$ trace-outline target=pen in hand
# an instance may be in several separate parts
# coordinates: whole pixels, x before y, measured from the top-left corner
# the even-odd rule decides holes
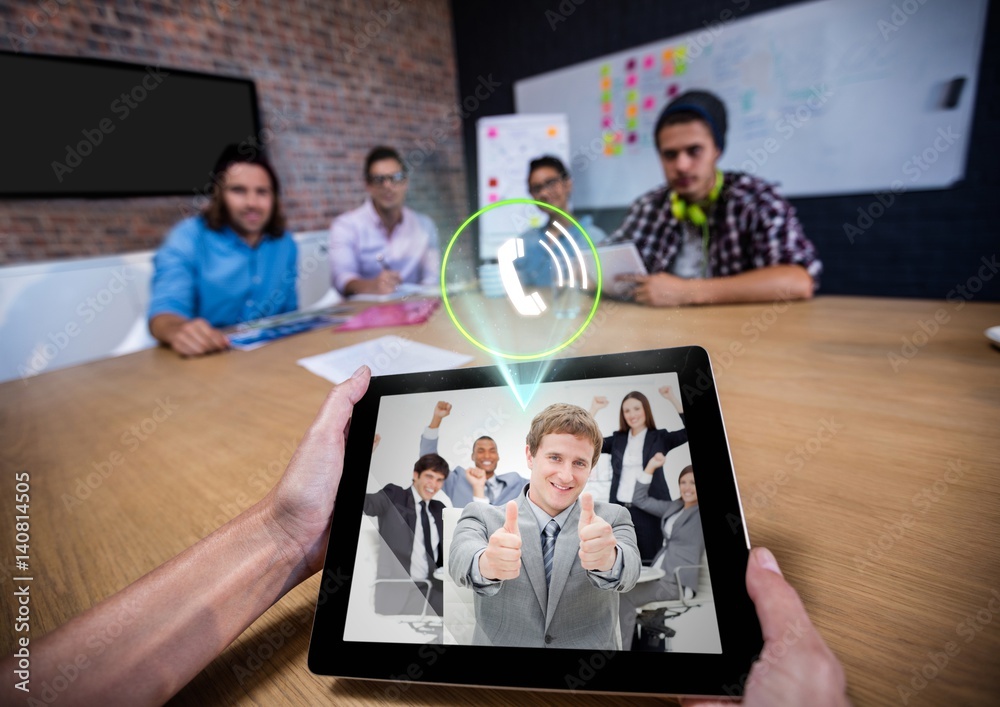
[[[376,277],[376,284],[378,292],[382,294],[388,294],[394,292],[401,279],[397,273],[391,269],[385,257],[384,253],[381,252],[376,255],[376,260],[382,268],[382,272]]]

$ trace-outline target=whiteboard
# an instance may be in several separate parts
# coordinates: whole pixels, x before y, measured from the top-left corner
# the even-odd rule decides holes
[[[477,153],[479,209],[507,199],[531,199],[527,186],[528,172],[530,161],[544,155],[552,155],[569,164],[570,148],[566,114],[544,114],[540,115],[509,115],[491,116],[477,121]],[[547,215],[532,205],[511,205],[497,208],[482,215],[479,220],[479,256],[481,260],[495,259],[496,250],[506,239],[519,234],[530,228],[541,227],[547,220]]]
[[[622,207],[664,181],[651,134],[660,111],[674,95],[696,88],[715,92],[727,105],[729,128],[720,168],[747,171],[779,184],[785,196],[809,196],[945,188],[963,178],[988,0],[953,0],[947,3],[922,0],[819,0],[740,19],[738,2],[696,32],[669,38],[517,82],[515,86],[516,111],[521,114],[562,112],[568,115],[575,203],[584,208]],[[958,88],[957,79],[965,79],[956,104],[948,108],[948,93]]]

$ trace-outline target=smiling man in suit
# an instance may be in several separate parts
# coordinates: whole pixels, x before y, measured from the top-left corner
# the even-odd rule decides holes
[[[426,602],[435,614],[441,616],[443,602],[442,581],[433,577],[435,569],[442,566],[443,503],[431,499],[440,489],[449,472],[448,463],[436,453],[420,456],[414,466],[412,486],[405,488],[390,483],[377,492],[365,495],[364,514],[379,518],[379,531],[382,541],[378,559],[377,580],[392,580],[375,583],[375,612],[384,615],[423,614]]]
[[[466,468],[456,466],[443,484],[443,489],[455,508],[461,508],[472,502],[479,502],[499,506],[518,498],[528,480],[515,471],[497,475],[496,470],[499,463],[499,454],[495,440],[488,436],[480,436],[473,443],[471,458],[473,466]],[[451,414],[452,404],[439,400],[434,409],[431,422],[422,434],[420,442],[420,455],[436,453],[438,449],[439,428],[442,420]]]
[[[599,456],[603,437],[587,410],[563,403],[551,405],[534,418],[526,442],[526,460],[532,476],[526,491],[503,508],[475,503],[467,505],[456,527],[449,555],[449,572],[459,586],[473,588],[476,620],[473,642],[478,645],[620,650],[622,646],[619,625],[619,593],[629,591],[639,578],[640,562],[633,525],[627,510],[614,504],[595,503],[590,495],[581,493]]]

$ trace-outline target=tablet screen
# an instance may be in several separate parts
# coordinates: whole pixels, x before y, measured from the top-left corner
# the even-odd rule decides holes
[[[350,677],[399,678],[361,661],[349,667],[343,656],[445,654],[463,663],[484,652],[499,660],[510,652],[523,656],[535,651],[564,661],[577,654],[633,657],[618,662],[620,670],[667,658],[679,665],[749,668],[754,645],[759,651],[759,633],[742,582],[748,545],[707,355],[700,349],[690,348],[513,365],[513,379],[496,367],[377,378],[354,412],[344,475],[335,515],[326,572],[349,580],[333,594],[321,593],[310,656],[313,671]],[[617,542],[610,568],[585,568],[579,555],[585,495],[593,500],[593,515],[608,524]],[[545,435],[528,440],[533,424],[554,410],[567,414],[590,431],[586,449],[553,451]],[[499,527],[518,531],[520,556],[517,577],[484,577],[481,558]],[[476,669],[439,673],[434,681],[529,687],[515,677],[475,679]],[[639,690],[644,680],[618,686],[609,673],[603,681],[558,680],[555,689]],[[726,694],[724,688],[693,689],[690,676],[656,690],[682,694]],[[541,527],[554,513],[559,528],[549,547]],[[331,668],[330,650],[341,656]],[[427,665],[418,680],[435,673]],[[512,526],[507,505],[514,505]]]

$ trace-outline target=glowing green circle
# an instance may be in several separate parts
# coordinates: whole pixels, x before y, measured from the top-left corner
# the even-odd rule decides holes
[[[468,341],[485,352],[512,360],[534,360],[549,356],[563,349],[574,341],[583,333],[594,317],[599,304],[603,280],[601,264],[594,244],[587,233],[573,217],[561,210],[544,202],[528,199],[507,199],[489,205],[481,209],[468,218],[455,232],[447,247],[442,260],[441,277],[441,290],[446,309],[452,322]],[[449,256],[453,246],[464,229],[482,215],[495,208],[515,204],[531,204],[557,213],[573,224],[583,235],[594,257],[597,276],[597,281],[593,305],[585,321],[567,340],[556,346],[547,350],[532,354],[513,354],[494,350],[475,339],[459,322],[451,306],[446,287],[446,270]]]

